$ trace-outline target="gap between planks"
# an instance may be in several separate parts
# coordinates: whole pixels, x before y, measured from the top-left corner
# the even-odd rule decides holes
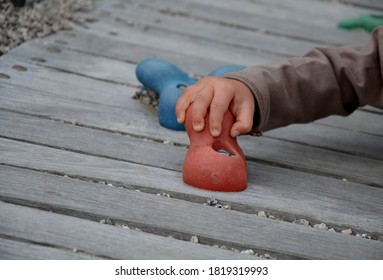
[[[154,148],[149,141],[164,144],[164,138],[147,137],[103,129],[66,121],[12,111],[3,109],[0,113],[2,126],[0,130],[3,138],[11,139],[60,149],[64,149],[90,155],[94,155],[117,160],[141,163],[149,166],[153,164],[151,159],[142,155],[135,147],[140,147],[144,150],[150,150]],[[380,162],[347,155],[283,141],[274,140],[266,137],[254,139],[242,137],[238,140],[245,152],[247,160],[269,165],[342,179],[346,178],[352,181],[364,183],[375,186],[379,186]],[[179,171],[188,146],[188,140],[181,141],[167,137],[173,141],[166,145],[158,145],[158,149],[149,153],[161,153],[163,160],[157,162],[156,166],[167,169]],[[175,155],[170,158],[166,155],[172,154],[170,145],[178,146],[181,154]],[[120,154],[119,150],[130,150],[128,157]],[[88,141],[89,137],[94,139],[91,147]],[[346,162],[338,167],[339,161]],[[360,167],[365,166],[363,173]],[[360,175],[354,174],[357,169]],[[141,142],[140,139],[145,141],[149,143]],[[111,145],[103,145],[107,142]],[[308,152],[311,158],[307,158]],[[253,148],[254,144],[258,147]],[[182,136],[186,137],[184,132]]]
[[[381,154],[381,150],[380,149],[381,145],[371,145],[372,142],[373,144],[373,135],[374,129],[366,130],[372,135],[366,135],[368,136],[359,138],[364,140],[363,143],[367,141],[365,140],[371,138],[371,140],[368,140],[366,145],[360,146],[362,145],[356,146],[354,145],[351,149],[347,148],[352,144],[352,139],[353,139],[358,136],[356,135],[352,129],[352,127],[358,127],[359,130],[363,133],[364,128],[363,130],[360,125],[355,124],[357,125],[351,123],[349,126],[351,128],[349,132],[345,132],[346,134],[348,133],[349,135],[345,135],[341,137],[343,139],[343,145],[341,145],[334,143],[334,146],[330,147],[329,148],[346,152],[350,152],[354,154],[363,155],[367,155],[373,157],[379,156]],[[323,145],[323,143],[332,143],[328,141],[322,141],[324,140],[320,138],[323,136],[321,135],[320,134],[318,138],[318,132],[316,132],[315,137],[310,137],[305,140],[304,139],[304,143],[309,144],[314,144],[316,140],[317,144],[316,145],[320,144]],[[294,135],[298,133],[294,132],[286,134],[286,128],[282,133],[278,133],[277,131],[282,131],[280,130],[276,130],[270,133],[270,135],[276,135],[278,139],[279,138],[284,138],[284,135],[291,135],[285,140],[289,140],[294,141],[294,137],[296,139],[298,138]],[[352,116],[348,118],[341,121],[338,121],[338,126],[335,121],[335,126],[330,125],[330,127],[339,128],[342,124],[344,121],[347,125],[348,120],[353,120],[354,118]],[[329,135],[333,135],[337,134],[333,132],[339,131],[337,132],[342,132],[342,130],[335,130],[331,132],[327,131],[326,135],[323,135],[324,136],[328,137]],[[303,138],[300,136],[306,136],[304,135],[308,133],[307,132],[300,130],[300,134],[299,141],[303,142],[302,141]],[[304,127],[308,128],[311,126],[300,126],[299,129],[306,128]],[[67,77],[73,80],[74,80],[75,77],[71,76],[73,77]],[[132,81],[134,81],[136,77],[131,77]],[[332,122],[328,122],[330,119],[326,119],[328,124]],[[372,121],[369,123],[376,123],[376,121]],[[319,127],[317,127],[316,131],[319,131]],[[116,69],[116,73],[120,71]],[[295,126],[291,126],[293,127],[289,128],[290,130]],[[25,79],[25,73],[23,79]],[[53,89],[51,90],[56,90],[57,92],[57,89]],[[114,92],[117,89],[113,89]],[[124,103],[128,105],[130,104],[128,103]],[[380,116],[376,116],[377,119]],[[293,136],[293,139],[291,139],[291,136]],[[373,150],[369,152],[372,148]],[[288,130],[287,130],[288,133],[290,131]],[[379,132],[378,134],[375,135],[379,135]],[[345,140],[347,143],[344,142]],[[24,75],[19,75],[22,76]],[[352,130],[353,132],[350,131]]]
[[[161,142],[165,139],[172,139],[172,142],[178,143],[181,145],[187,145],[188,143],[186,135],[178,133],[172,132],[168,130],[165,130],[158,125],[154,115],[148,116],[148,110],[144,108],[135,102],[124,102],[125,106],[125,110],[123,105],[121,109],[113,108],[108,109],[103,105],[93,104],[93,100],[88,106],[86,103],[80,102],[76,98],[71,101],[62,99],[60,96],[60,92],[55,93],[54,95],[50,96],[52,91],[57,91],[58,86],[54,83],[48,87],[53,90],[46,94],[41,102],[38,102],[38,107],[45,103],[44,110],[41,110],[41,113],[34,112],[27,112],[32,109],[31,104],[23,109],[23,113],[42,116],[41,114],[43,112],[51,115],[50,119],[54,119],[58,121],[63,121],[97,129],[117,133],[124,134],[137,135],[137,137],[146,137],[156,141]],[[262,138],[256,140],[241,136],[240,141],[249,157],[249,159],[255,159],[259,157],[259,154],[254,154],[253,148],[250,148],[256,143],[260,144],[268,142],[270,146],[276,140]],[[281,144],[290,145],[284,140],[293,141],[300,135],[293,130],[289,132],[292,128],[291,126],[287,131],[288,132],[278,133],[283,136]],[[66,119],[68,115],[75,117],[77,113],[72,109],[76,109],[79,108],[83,112],[87,112],[86,116],[94,112],[95,118],[91,117],[89,121],[82,119],[84,114],[82,112],[80,119],[76,118],[75,120],[71,119]],[[130,120],[134,123],[136,119],[140,123],[144,122],[143,115],[136,115],[141,113],[147,116],[146,124],[142,124],[138,127],[137,125],[130,126],[126,126],[126,120]],[[318,143],[318,137],[317,132],[311,135],[309,134],[305,136],[307,138],[306,143],[312,146],[316,142],[310,141],[314,138]],[[125,124],[120,126],[115,123],[107,121],[104,125],[104,119],[110,119],[116,117],[120,120],[125,119]],[[26,95],[23,99],[23,104],[29,100],[32,102],[37,102],[37,100],[34,96],[31,100],[31,95]],[[8,87],[8,91],[15,92],[9,96],[16,96],[21,91],[16,88]],[[78,92],[79,89],[85,94],[89,95],[91,94],[97,93],[97,91],[90,91],[88,92],[79,87],[78,90],[73,92]],[[60,104],[60,107],[64,106],[62,109],[56,108],[52,111],[47,109],[51,107],[53,108],[54,104]],[[104,100],[113,100],[107,95],[99,102],[104,104]],[[105,112],[105,117],[97,121],[94,120],[99,119],[102,112]],[[291,162],[284,166],[290,168],[295,165]],[[33,95],[37,97],[41,93],[33,90]],[[327,154],[323,149],[320,153],[322,157]],[[121,101],[128,101],[125,97],[120,95]],[[352,139],[356,137],[340,137],[340,139]],[[380,145],[374,145],[370,148],[379,149]],[[72,86],[76,86],[75,77],[70,77],[75,85]],[[312,147],[308,147],[310,152],[316,151],[316,149],[312,149]],[[331,135],[335,133],[327,131],[326,135]],[[379,155],[380,154],[372,151],[368,154],[375,154]],[[121,104],[120,99],[116,99],[117,104]],[[300,151],[291,146],[292,151]],[[328,165],[334,160],[330,160],[325,164]],[[44,88],[46,89],[48,84],[46,80]],[[12,104],[10,102],[7,108],[11,108]],[[346,153],[348,145],[344,145],[343,149],[346,148]],[[332,168],[325,171],[331,173]],[[84,84],[81,78],[78,82]],[[140,130],[144,127],[150,130]],[[352,158],[350,158],[345,162],[352,161]],[[358,149],[351,149],[354,153]],[[347,173],[343,173],[343,174],[347,179]],[[108,92],[107,88],[102,92]],[[268,158],[261,156],[263,160]],[[281,158],[277,161],[282,163]],[[318,129],[311,129],[311,131],[315,131]],[[23,81],[26,81],[26,78],[25,75]],[[310,129],[310,125],[305,127]],[[331,145],[326,147],[331,149]],[[371,176],[366,176],[367,180]],[[278,134],[277,135],[273,138],[278,138]],[[375,139],[374,137],[370,136],[371,139]],[[300,168],[305,168],[305,166],[301,166]],[[368,147],[371,145],[366,145],[364,146]],[[379,166],[378,162],[375,166]],[[35,85],[40,85],[40,82]],[[3,88],[6,86],[3,83]],[[331,143],[331,140],[326,142]],[[59,113],[63,110],[62,114]],[[68,92],[72,92],[70,89]],[[49,101],[49,100],[53,98],[53,100]],[[19,109],[15,110],[19,112]],[[273,135],[275,132],[271,132]],[[101,84],[97,86],[102,86]],[[89,123],[90,121],[94,123]],[[50,103],[47,103],[48,100]],[[354,172],[349,173],[353,174]],[[320,141],[323,142],[327,141]]]
[[[44,147],[2,139],[0,139],[8,153],[4,152],[3,164],[60,174],[67,174],[68,176],[90,180],[111,182],[115,185],[136,189],[141,188],[157,193],[162,191],[169,192],[178,197],[190,199],[190,197],[204,197],[213,196],[221,200],[235,204],[237,209],[248,209],[243,211],[256,211],[263,208],[277,214],[291,218],[306,216],[309,220],[319,220],[337,228],[341,225],[368,232],[383,231],[381,221],[377,218],[382,210],[380,200],[383,190],[322,177],[280,169],[280,168],[249,164],[249,185],[247,191],[232,194],[209,192],[188,187],[182,183],[181,175],[177,172],[135,164],[90,156]],[[169,152],[167,157],[161,157],[160,162],[167,158],[171,160],[172,156]],[[181,155],[173,156],[181,160]],[[178,147],[169,147],[170,151]]]
[[[26,200],[48,209],[64,209],[68,213],[81,213],[87,217],[109,217],[113,220],[126,222],[144,226],[150,231],[159,232],[163,231],[167,234],[171,232],[189,235],[196,235],[202,240],[246,248],[250,248],[262,252],[269,252],[278,257],[328,258],[332,259],[343,258],[359,259],[370,258],[378,258],[382,251],[378,248],[383,247],[381,242],[318,230],[274,220],[260,218],[256,216],[204,206],[154,195],[150,195],[107,186],[99,187],[95,184],[87,184],[83,182],[73,181],[68,178],[60,179],[56,177],[49,179],[51,175],[44,175],[44,181],[35,177],[35,182],[25,193],[25,183],[20,183],[25,179],[30,183],[29,175],[24,172],[22,176],[14,177],[9,181],[15,180],[11,191],[21,199]],[[307,246],[299,247],[303,240],[310,241]],[[153,207],[141,207],[144,205],[152,205]],[[49,188],[49,192],[43,190]],[[312,239],[317,241],[312,243]]]
[[[7,233],[8,242],[23,240],[24,242],[39,245],[40,251],[42,246],[54,249],[61,248],[68,251],[76,252],[71,258],[81,257],[91,259],[95,256],[98,258],[117,259],[257,259],[256,257],[244,254],[235,253],[230,251],[164,237],[122,227],[106,225],[96,222],[61,214],[55,213],[33,208],[0,202],[2,220],[12,224],[7,227],[0,226],[0,233]],[[18,254],[21,252],[15,252],[10,250],[9,254]],[[34,219],[29,218],[33,215]],[[44,249],[43,254],[47,252]],[[40,254],[36,257],[42,257]]]
[[[46,260],[50,259],[59,260],[85,260],[93,260],[106,259],[104,258],[98,257],[73,250],[71,250],[43,245],[33,243],[28,240],[15,240],[14,237],[3,236],[2,237],[0,233],[0,259],[5,260]]]

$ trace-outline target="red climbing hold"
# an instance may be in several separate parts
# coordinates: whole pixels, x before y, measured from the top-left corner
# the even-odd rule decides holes
[[[245,157],[240,147],[237,142],[237,139],[230,136],[230,130],[234,122],[234,117],[229,110],[225,113],[221,133],[218,137],[214,137],[210,134],[209,123],[208,124],[209,112],[205,118],[205,127],[200,133],[193,130],[191,117],[192,105],[187,111],[186,116],[185,127],[190,140],[190,146],[184,161],[183,170],[183,179],[185,183],[198,188],[215,191],[233,192],[245,190],[247,186],[247,170]]]

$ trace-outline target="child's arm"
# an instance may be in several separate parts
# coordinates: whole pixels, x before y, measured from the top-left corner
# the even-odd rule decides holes
[[[198,81],[195,85],[187,87],[182,95],[179,99],[176,107],[177,119],[179,123],[185,122],[185,113],[188,107],[193,103],[193,110],[192,121],[194,130],[201,131],[204,127],[204,118],[208,110],[210,110],[209,122],[211,135],[216,137],[220,135],[223,117],[225,112],[230,109],[236,120],[231,129],[230,135],[233,137],[249,132],[253,127],[254,105],[254,96],[248,87],[244,84],[236,80],[219,77],[205,77]]]
[[[383,109],[383,27],[379,27],[373,31],[371,39],[368,43],[356,46],[350,46],[335,48],[318,48],[314,49],[302,57],[293,58],[272,64],[247,68],[243,70],[227,74],[223,78],[211,77],[204,78],[194,86],[187,88],[178,103],[176,109],[179,122],[184,122],[185,112],[189,105],[193,102],[193,115],[194,129],[198,131],[204,127],[203,118],[209,107],[212,113],[209,121],[213,136],[219,134],[223,113],[229,108],[236,118],[236,123],[232,126],[231,135],[235,136],[251,131],[251,124],[254,131],[266,131],[295,123],[306,123],[335,114],[344,116],[350,114],[360,106],[369,105]]]
[[[259,110],[259,116],[258,123],[254,123],[255,130],[267,131],[276,128],[296,123],[308,123],[332,115],[340,115],[345,116],[350,114],[360,106],[369,105],[383,109],[383,26],[374,30],[369,41],[363,44],[340,47],[315,48],[302,57],[293,58],[268,65],[250,67],[241,71],[230,73],[225,76],[242,81],[250,88],[255,97]]]

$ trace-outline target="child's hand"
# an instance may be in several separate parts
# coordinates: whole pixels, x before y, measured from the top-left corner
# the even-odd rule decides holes
[[[230,133],[233,138],[241,134],[247,133],[252,130],[255,105],[254,96],[246,85],[239,81],[221,77],[209,77],[201,78],[195,85],[187,87],[182,95],[179,99],[176,106],[177,121],[180,123],[185,123],[185,113],[189,106],[193,103],[192,125],[195,131],[202,131],[205,125],[204,118],[210,107],[210,115],[209,119],[210,133],[215,137],[219,136],[221,132],[223,117],[225,112],[230,109],[236,120],[231,129]]]

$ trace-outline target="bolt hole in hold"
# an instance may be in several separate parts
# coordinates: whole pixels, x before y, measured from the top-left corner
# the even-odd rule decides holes
[[[23,66],[19,65],[15,65],[11,68],[13,69],[20,72],[24,72],[27,71],[27,68]]]
[[[116,36],[118,35],[118,33],[114,31],[110,31],[109,34],[109,35]]]
[[[40,63],[44,63],[47,61],[45,59],[37,57],[35,57],[31,58],[32,61]]]
[[[212,146],[213,150],[215,150],[218,154],[223,155],[229,157],[233,157],[234,155],[234,154],[227,150],[230,150],[224,147],[223,146],[221,142],[220,144],[218,140],[218,143],[213,143]]]
[[[0,73],[0,78],[3,79],[10,79],[10,76],[6,74],[2,73]]]
[[[178,83],[177,88],[181,90],[185,90],[187,87],[187,86],[183,84],[179,84]]]
[[[223,149],[219,149],[221,150],[217,150],[217,153],[222,155],[231,157],[234,156],[234,155],[227,151]]]

